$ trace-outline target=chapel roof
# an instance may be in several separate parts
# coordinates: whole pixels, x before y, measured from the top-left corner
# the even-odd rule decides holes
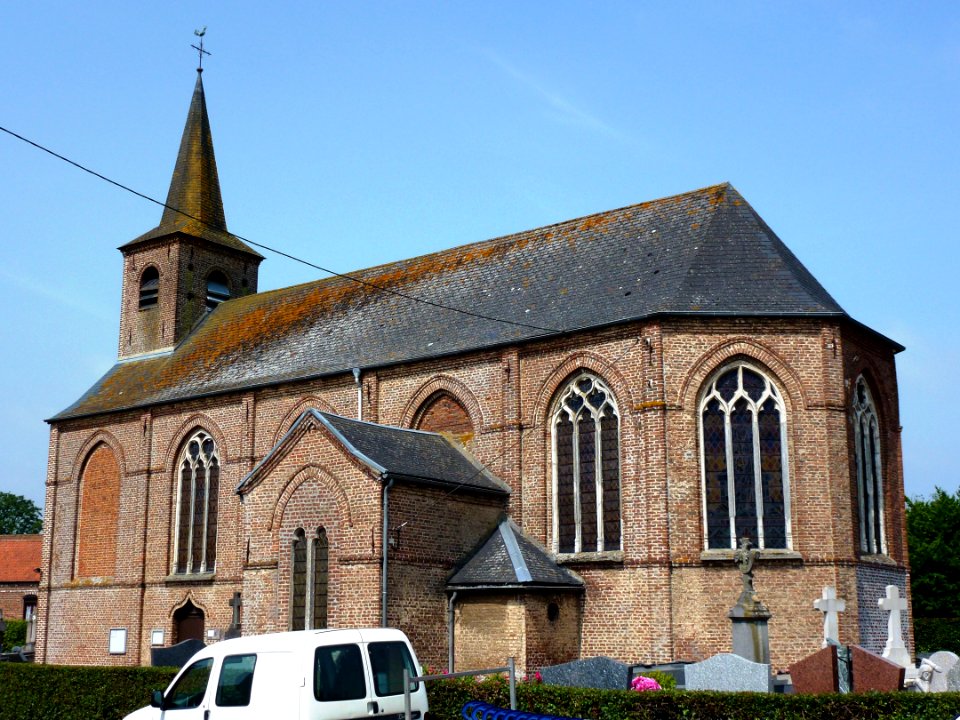
[[[121,247],[125,250],[174,233],[179,233],[208,241],[259,258],[263,257],[227,230],[210,125],[207,112],[201,71],[199,70],[180,144],[177,158],[160,224],[153,229]]]
[[[509,486],[495,476],[459,443],[439,433],[401,428],[352,419],[308,408],[294,423],[289,431],[263,459],[238,485],[237,492],[242,493],[257,483],[264,471],[272,467],[277,459],[288,451],[301,426],[307,423],[315,423],[327,429],[346,451],[372,470],[383,480],[396,480],[499,495],[509,495]]]
[[[522,588],[583,588],[583,581],[569,570],[558,565],[546,551],[530,538],[509,517],[504,517],[493,532],[467,560],[447,581],[447,590]]]
[[[38,583],[40,579],[40,574],[38,570],[41,564],[42,544],[42,534],[18,534],[16,535],[0,535],[0,583]]]
[[[77,401],[51,420],[93,415],[349,372],[353,368],[368,369],[522,342],[658,316],[722,316],[850,318],[730,183],[723,184],[350,273],[356,281],[337,276],[226,301],[209,313],[171,353],[120,360]],[[475,314],[462,314],[439,306],[465,310]]]

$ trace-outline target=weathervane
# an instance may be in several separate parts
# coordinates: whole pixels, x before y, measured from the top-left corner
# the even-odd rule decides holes
[[[199,46],[195,45],[190,45],[199,52],[199,61],[198,72],[202,73],[202,60],[204,55],[210,55],[210,53],[203,48],[203,38],[206,32],[206,25],[202,29],[194,30],[195,36],[200,37]]]

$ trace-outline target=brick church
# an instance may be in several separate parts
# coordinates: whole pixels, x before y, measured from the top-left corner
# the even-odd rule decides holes
[[[424,662],[435,667],[497,666],[513,655],[522,670],[600,654],[631,662],[696,660],[731,649],[729,610],[739,596],[740,578],[731,557],[742,536],[759,548],[754,585],[770,612],[771,661],[778,669],[820,648],[823,618],[811,604],[829,584],[848,602],[840,621],[840,640],[880,650],[887,626],[876,602],[890,583],[907,595],[908,566],[895,356],[903,347],[850,317],[730,184],[724,184],[288,288],[258,291],[259,253],[227,230],[202,82],[198,76],[160,225],[124,245],[118,361],[81,397],[51,420],[36,658],[47,663],[148,665],[152,649],[195,637],[212,643],[225,634],[388,624],[407,631]]]

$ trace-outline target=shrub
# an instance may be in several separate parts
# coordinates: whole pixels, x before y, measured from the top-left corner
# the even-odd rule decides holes
[[[914,617],[914,623],[915,643],[917,652],[931,653],[941,650],[948,650],[960,655],[960,618],[940,618]]]
[[[6,630],[4,634],[2,648],[2,652],[10,652],[14,647],[23,646],[26,640],[27,621],[12,619],[6,621]]]
[[[532,684],[517,684],[518,709],[543,714],[598,720],[640,720],[692,718],[723,718],[731,720],[753,720],[760,718],[782,720],[823,717],[833,720],[858,720],[863,717],[875,720],[940,720],[957,717],[960,712],[960,693],[925,694],[913,692],[815,695],[790,695],[755,693],[725,693],[666,690],[654,692],[611,691]],[[490,679],[479,683],[468,678],[427,683],[431,715],[437,720],[458,720],[463,705],[472,700],[478,700],[502,707],[509,707],[509,689],[506,681]]]
[[[110,667],[74,667],[11,663],[0,663],[0,716],[5,720],[119,720],[132,711],[148,704],[152,690],[166,687],[177,671],[172,668]]]

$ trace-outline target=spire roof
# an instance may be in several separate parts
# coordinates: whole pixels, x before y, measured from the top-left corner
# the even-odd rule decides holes
[[[202,70],[198,70],[197,78],[161,220],[158,226],[127,244],[124,248],[175,233],[181,233],[202,239],[259,257],[258,253],[227,231],[211,131],[206,107],[202,76]]]

